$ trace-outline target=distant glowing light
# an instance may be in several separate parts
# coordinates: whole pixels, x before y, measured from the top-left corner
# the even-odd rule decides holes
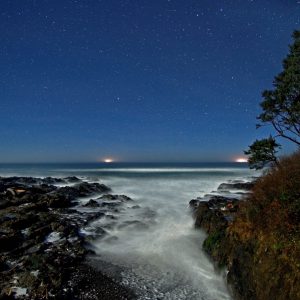
[[[112,163],[114,160],[111,158],[107,158],[103,160],[105,161],[103,162],[108,163]]]
[[[248,162],[247,158],[237,158],[235,161],[235,162],[240,163],[244,163]]]

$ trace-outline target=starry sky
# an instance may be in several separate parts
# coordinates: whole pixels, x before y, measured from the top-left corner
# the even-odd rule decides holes
[[[300,1],[286,0],[133,0],[88,0],[84,1],[58,0],[0,0],[0,67],[0,162],[83,162],[100,160],[106,157],[112,157],[120,161],[179,162],[210,161],[229,161],[243,154],[243,150],[257,138],[263,137],[272,131],[265,129],[255,130],[256,117],[260,112],[261,91],[271,88],[273,77],[282,70],[282,60],[287,54],[293,30],[300,29]],[[292,151],[292,145],[283,143],[285,151]]]

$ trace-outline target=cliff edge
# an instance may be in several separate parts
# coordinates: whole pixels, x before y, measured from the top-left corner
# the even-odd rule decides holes
[[[242,200],[232,199],[225,197],[213,197],[207,202],[189,202],[194,208],[195,226],[203,229],[209,234],[203,244],[203,248],[219,267],[226,267],[228,271],[227,280],[235,299],[252,300],[279,299],[277,300],[300,299],[300,151],[293,155],[282,159],[277,166],[272,168],[251,187],[251,193],[247,194]]]

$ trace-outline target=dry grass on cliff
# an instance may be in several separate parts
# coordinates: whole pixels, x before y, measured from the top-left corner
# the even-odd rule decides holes
[[[248,201],[244,203],[241,212],[244,216],[244,220],[254,225],[256,229],[258,228],[264,231],[276,231],[282,238],[286,238],[286,234],[299,234],[300,214],[300,151],[292,155],[281,159],[279,165],[273,168],[263,177],[258,181],[253,190],[253,194],[249,197]]]
[[[252,277],[258,279],[256,285],[258,299],[269,299],[273,292],[277,295],[275,299],[300,299],[300,150],[298,152],[290,156],[281,159],[279,165],[273,168],[264,176],[258,181],[253,190],[253,194],[241,205],[239,214],[234,222],[228,227],[227,232],[229,238],[235,241],[243,244],[250,249],[254,256],[252,271]]]

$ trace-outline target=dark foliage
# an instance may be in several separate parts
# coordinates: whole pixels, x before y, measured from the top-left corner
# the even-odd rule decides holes
[[[275,139],[271,137],[268,137],[270,138],[260,140],[256,140],[250,147],[249,145],[249,150],[243,152],[247,155],[249,155],[248,163],[249,163],[250,168],[259,169],[263,168],[265,166],[271,162],[277,163],[276,153],[277,153],[276,149],[281,146],[280,145],[276,143]]]
[[[260,122],[257,126],[258,127],[265,125],[271,125],[275,131],[276,135],[275,138],[280,137],[284,138],[300,146],[300,31],[295,31],[293,35],[294,42],[290,47],[289,53],[283,61],[283,71],[275,77],[273,84],[274,88],[273,90],[266,90],[262,93],[263,99],[261,103],[262,113],[257,117]],[[264,166],[269,158],[271,162],[274,161],[275,148],[277,144],[269,138],[259,141],[255,141],[245,153],[250,156],[249,161],[250,167],[258,169]]]
[[[300,31],[295,31],[293,35],[294,42],[290,47],[290,52],[284,60],[283,63],[283,71],[275,77],[273,84],[275,90],[267,90],[262,93],[264,99],[261,104],[261,107],[263,111],[257,118],[263,123],[267,123],[271,124],[279,136],[286,138],[300,146]]]

